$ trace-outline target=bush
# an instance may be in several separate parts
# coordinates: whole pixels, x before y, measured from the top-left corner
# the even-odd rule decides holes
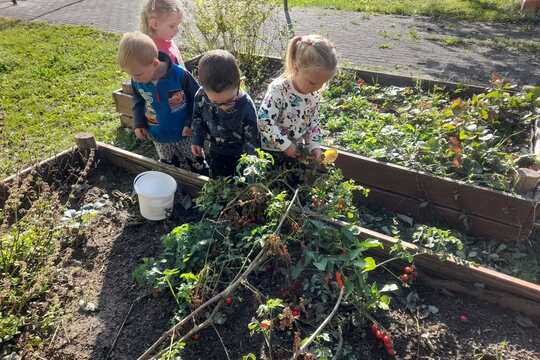
[[[286,34],[286,28],[278,15],[279,2],[264,0],[196,0],[189,11],[192,15],[184,34],[187,44],[194,52],[199,53],[218,48],[225,49],[236,55],[243,54],[249,56],[259,54],[273,53],[277,52],[281,54],[285,48]],[[274,36],[268,36],[269,31],[275,32]]]

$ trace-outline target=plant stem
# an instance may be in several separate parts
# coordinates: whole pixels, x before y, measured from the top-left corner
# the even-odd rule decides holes
[[[303,353],[322,331],[335,315],[342,301],[345,290],[345,287],[342,287],[335,305],[332,311],[316,330],[304,343],[293,355],[290,360],[295,360],[299,355]]]

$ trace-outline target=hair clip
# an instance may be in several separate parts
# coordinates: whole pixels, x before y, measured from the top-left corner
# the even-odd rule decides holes
[[[300,41],[301,42],[307,45],[313,45],[313,41],[307,37],[301,36]]]
[[[152,6],[151,7],[152,11],[154,11],[156,7],[156,0],[152,0]]]

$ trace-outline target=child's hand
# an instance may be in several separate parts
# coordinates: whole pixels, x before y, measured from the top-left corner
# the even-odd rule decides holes
[[[187,137],[193,136],[192,135],[192,129],[189,127],[184,127],[182,132],[182,136]]]
[[[144,128],[135,128],[134,131],[135,134],[138,139],[142,141],[147,140],[148,140],[148,133],[146,129]]]
[[[290,157],[294,158],[298,156],[297,149],[297,147],[293,144],[292,144],[283,152],[289,157]]]
[[[316,161],[320,161],[322,153],[320,148],[316,148],[311,151],[311,154]]]
[[[204,156],[204,152],[201,146],[195,145],[191,145],[191,150],[194,156],[198,157],[202,157]]]

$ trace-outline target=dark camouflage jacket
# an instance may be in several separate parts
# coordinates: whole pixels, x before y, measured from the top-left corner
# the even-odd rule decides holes
[[[260,137],[257,126],[257,118],[255,106],[248,94],[242,93],[236,101],[232,109],[227,111],[224,111],[210,101],[206,95],[202,88],[195,94],[192,125],[193,134],[192,139],[193,144],[203,147],[205,138],[210,141],[210,151],[224,155],[237,156],[243,153],[253,154],[256,147],[260,147]]]

